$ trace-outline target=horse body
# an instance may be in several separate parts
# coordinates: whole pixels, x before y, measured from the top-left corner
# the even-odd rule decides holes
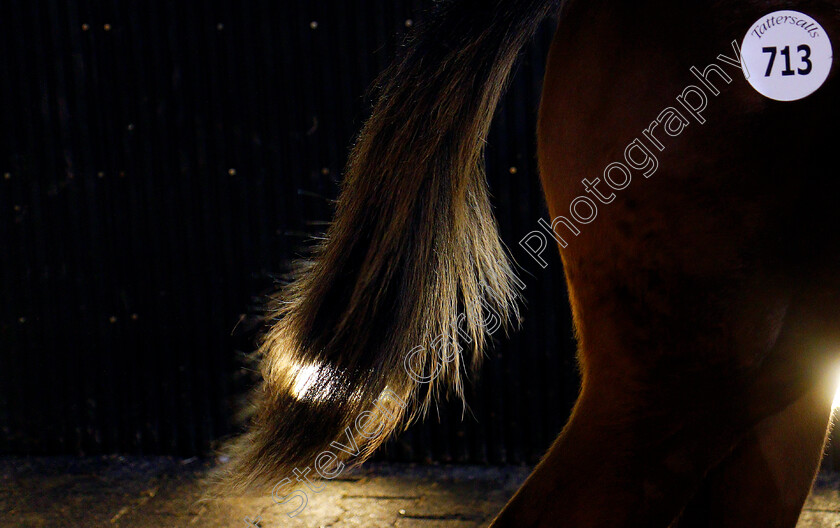
[[[582,391],[568,424],[539,466],[492,525],[498,527],[599,527],[794,526],[819,464],[830,414],[836,352],[840,349],[840,292],[837,195],[840,181],[829,176],[833,136],[824,132],[840,118],[835,71],[822,88],[804,100],[781,104],[764,98],[745,83],[734,46],[755,19],[780,8],[800,9],[819,20],[834,42],[840,42],[838,2],[719,2],[697,6],[665,1],[618,2],[571,0],[564,5],[549,58],[538,127],[540,176],[562,255],[579,343]],[[312,266],[286,296],[285,319],[268,336],[253,431],[240,444],[229,478],[240,487],[288,474],[292,465],[306,463],[358,421],[355,416],[376,410],[372,399],[385,390],[408,402],[423,390],[402,369],[405,352],[439,335],[457,342],[441,356],[459,358],[456,308],[463,303],[471,343],[479,348],[484,296],[500,313],[511,307],[511,278],[494,233],[479,165],[483,138],[515,53],[554,2],[533,0],[496,0],[490,7],[466,0],[454,0],[430,24],[389,75],[379,104],[355,147],[333,225]],[[395,428],[403,410],[391,406],[386,424],[356,450],[367,455]],[[439,372],[442,358],[428,345],[418,359],[421,370]],[[309,398],[290,391],[301,369],[308,373]],[[625,181],[604,169],[622,159],[631,169]],[[458,358],[442,378],[459,386]],[[703,106],[684,90],[689,84],[706,93]]]
[[[830,82],[814,95],[796,104],[772,102],[751,89],[738,70],[717,62],[732,79],[730,84],[716,72],[707,76],[720,95],[709,93],[702,124],[672,101],[687,84],[702,85],[688,70],[691,65],[701,71],[720,54],[735,55],[732,45],[758,17],[774,10],[767,2],[726,2],[701,10],[684,3],[650,2],[574,2],[561,21],[550,55],[540,113],[539,152],[541,174],[551,216],[571,218],[569,204],[584,191],[580,177],[603,178],[604,168],[624,157],[625,148],[670,104],[693,121],[675,138],[662,133],[662,151],[650,144],[659,166],[648,178],[636,170],[625,190],[604,189],[618,196],[608,204],[598,202],[598,217],[575,236],[560,223],[554,223],[569,244],[561,249],[579,340],[583,388],[572,418],[553,448],[494,526],[667,526],[697,493],[680,526],[794,526],[821,457],[831,406],[834,356],[840,348],[836,227],[840,225],[837,208],[813,195],[816,180],[837,192],[836,183],[826,181],[833,153],[823,133],[837,117],[836,86]],[[811,4],[809,12],[835,37],[838,20],[830,6]]]

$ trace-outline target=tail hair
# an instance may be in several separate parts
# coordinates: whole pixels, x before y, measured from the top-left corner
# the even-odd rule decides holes
[[[289,476],[293,468],[314,467],[321,476],[333,479],[348,460],[361,463],[398,428],[424,412],[437,394],[447,388],[463,396],[462,372],[478,364],[486,338],[484,328],[495,313],[505,324],[518,320],[516,279],[499,237],[489,201],[483,166],[484,143],[497,105],[518,53],[557,4],[556,0],[444,0],[417,31],[395,63],[380,77],[378,101],[352,149],[333,220],[310,262],[301,269],[298,278],[281,292],[273,326],[267,333],[260,349],[262,382],[253,395],[253,412],[248,431],[231,445],[231,460],[220,474],[219,494],[270,486]]]

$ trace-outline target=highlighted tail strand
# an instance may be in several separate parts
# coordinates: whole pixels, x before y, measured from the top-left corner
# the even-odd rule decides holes
[[[558,2],[543,0],[444,0],[408,44],[401,57],[380,79],[378,102],[352,150],[333,221],[323,242],[296,281],[282,292],[275,325],[268,332],[261,349],[263,382],[254,394],[251,428],[231,446],[232,459],[222,478],[223,492],[275,485],[295,469],[314,468],[324,477],[336,476],[344,465],[331,456],[318,457],[328,450],[343,459],[364,460],[405,420],[423,412],[440,389],[449,388],[461,395],[467,352],[477,365],[484,339],[483,326],[494,312],[506,321],[518,318],[513,273],[500,240],[489,203],[483,167],[483,147],[493,114],[518,53]]]

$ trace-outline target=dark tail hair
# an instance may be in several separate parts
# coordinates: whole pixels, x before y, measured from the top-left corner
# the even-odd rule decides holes
[[[304,470],[335,441],[347,449],[331,449],[342,459],[364,460],[401,424],[423,412],[440,387],[451,387],[462,395],[461,371],[466,369],[457,336],[472,349],[472,362],[477,365],[484,340],[483,327],[493,311],[506,321],[518,318],[513,273],[501,243],[490,207],[483,168],[483,148],[491,120],[518,53],[559,1],[555,0],[442,0],[405,48],[401,57],[381,77],[379,98],[351,153],[334,218],[323,241],[296,281],[281,292],[276,321],[261,346],[263,381],[255,393],[249,431],[234,442],[219,492],[231,492],[278,482],[296,467]],[[332,475],[344,466],[329,458],[331,470]]]

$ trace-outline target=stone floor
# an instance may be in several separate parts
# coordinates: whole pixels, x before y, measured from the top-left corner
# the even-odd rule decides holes
[[[242,498],[213,503],[197,503],[201,490],[199,480],[209,466],[209,462],[192,459],[107,457],[103,458],[0,458],[0,527],[50,528],[79,527],[163,528],[196,526],[201,528],[258,526],[264,528],[306,527],[363,528],[472,528],[485,526],[527,475],[528,468],[444,467],[407,466],[373,464],[328,484],[318,493],[309,493],[307,506],[293,519],[285,515],[299,505],[299,500],[276,506],[270,498]],[[806,506],[797,528],[840,528],[840,474],[822,474]]]

